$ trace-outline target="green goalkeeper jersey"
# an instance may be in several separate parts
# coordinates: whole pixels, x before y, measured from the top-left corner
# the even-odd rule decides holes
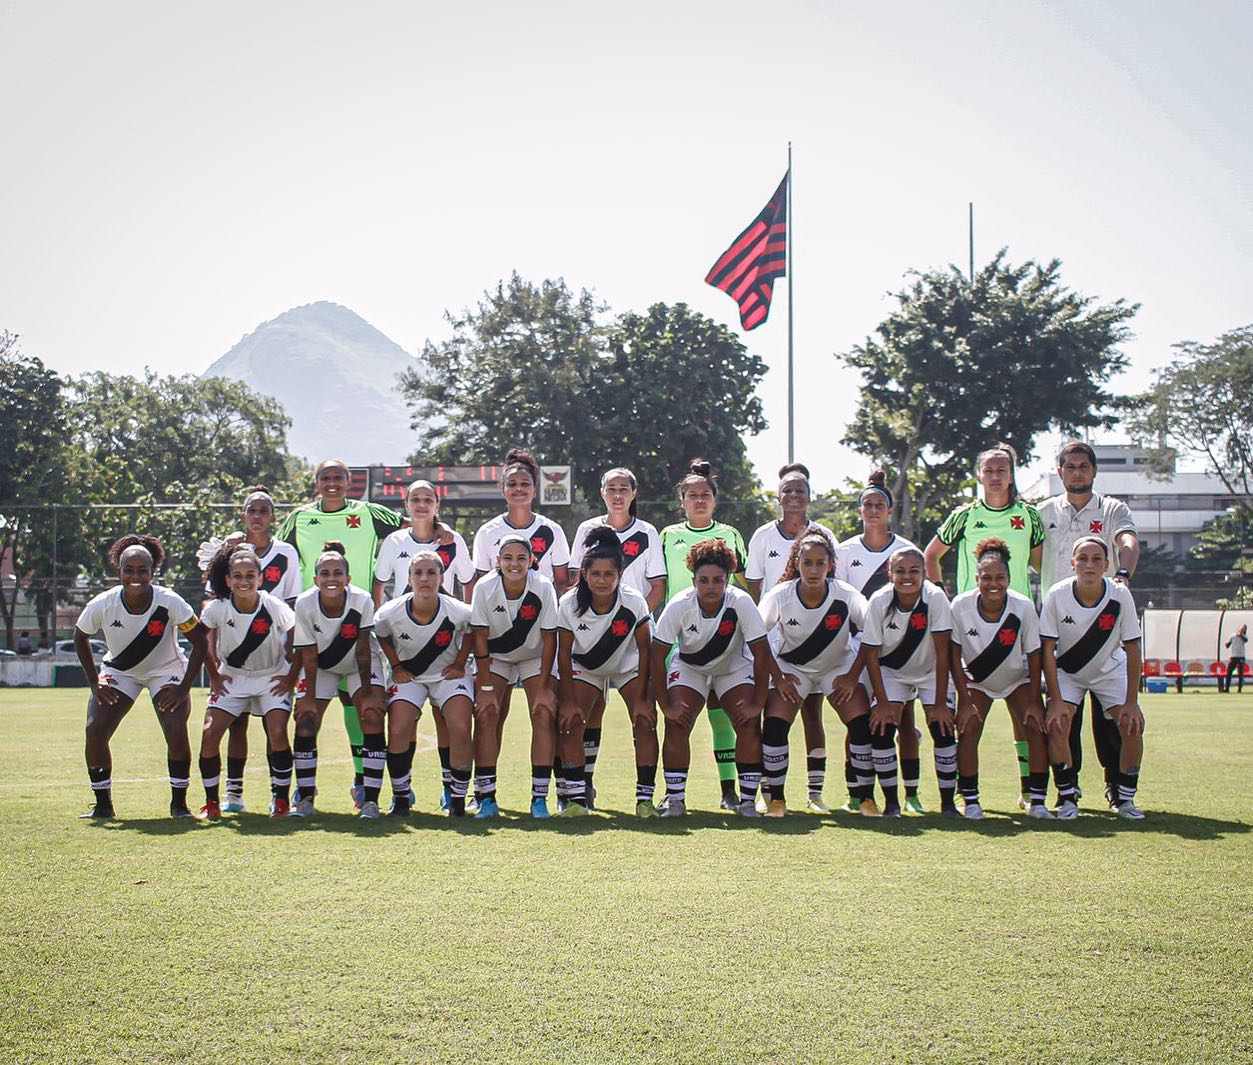
[[[1035,507],[1019,499],[1001,509],[990,508],[980,499],[957,508],[949,515],[936,534],[940,541],[957,552],[957,590],[959,594],[974,589],[976,585],[976,562],[974,551],[980,542],[990,537],[1000,538],[1008,546],[1011,558],[1009,567],[1011,588],[1030,598],[1029,558],[1033,549],[1045,541],[1043,521]]]
[[[323,511],[320,500],[295,509],[287,515],[277,533],[277,538],[293,545],[299,556],[303,589],[313,587],[316,562],[327,541],[340,540],[345,546],[351,584],[368,591],[372,588],[376,555],[382,540],[402,525],[399,514],[387,507],[363,501],[348,499],[339,511]]]
[[[686,560],[691,547],[700,541],[712,538],[720,540],[733,550],[737,560],[736,573],[743,573],[746,564],[747,552],[742,536],[737,529],[724,523],[716,522],[704,529],[695,529],[685,521],[666,526],[661,532],[662,546],[667,578],[667,601],[693,584],[692,574],[687,567]]]

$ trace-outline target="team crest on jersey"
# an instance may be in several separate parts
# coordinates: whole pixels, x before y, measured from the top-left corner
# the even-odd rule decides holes
[[[534,620],[537,616],[538,610],[533,604],[524,604],[518,611],[519,617],[526,621]]]
[[[1104,526],[1102,520],[1091,520],[1089,529],[1090,533],[1098,534],[1103,532]]]
[[[1101,613],[1097,620],[1097,624],[1101,631],[1108,632],[1113,628],[1116,622],[1116,616],[1111,612]]]
[[[831,631],[835,631],[839,629],[843,622],[844,618],[838,614],[829,614],[823,619],[823,624],[826,629]]]
[[[160,637],[164,632],[166,627],[164,622],[158,619],[154,619],[149,621],[146,627],[146,632],[148,636],[155,637]]]
[[[440,557],[445,569],[450,565],[455,555],[455,544],[440,544],[436,549],[436,554]]]
[[[277,583],[282,574],[278,566],[271,564],[266,567],[263,572],[263,580],[267,582],[272,582]]]
[[[722,621],[718,626],[717,633],[720,636],[729,636],[734,632],[735,626],[734,620],[729,618]]]
[[[441,648],[447,647],[450,643],[452,638],[452,633],[445,630],[441,630],[436,632],[433,638],[435,645]]]
[[[1025,528],[1025,519],[1020,516],[1014,516],[1010,518],[1010,524],[1013,529],[1017,530],[1021,530]]]
[[[346,524],[348,528],[354,528],[352,529],[360,528],[361,524],[361,518],[356,515],[350,515],[346,517]]]
[[[926,628],[927,624],[927,619],[925,615],[920,613],[915,613],[911,616],[909,624],[911,628],[915,630],[921,630]]]
[[[677,681],[680,677],[680,671],[673,671],[668,674],[668,682],[673,683]]]
[[[624,620],[616,620],[610,625],[611,633],[616,637],[624,637],[629,631],[630,625]]]
[[[250,624],[250,631],[255,634],[264,635],[268,633],[270,629],[270,624],[266,619],[258,617]]]
[[[359,630],[357,624],[347,623],[340,627],[340,634],[347,639],[355,639],[358,635]]]
[[[1007,647],[1013,645],[1017,638],[1016,632],[1011,629],[1003,628],[997,634],[996,638],[1000,644]]]

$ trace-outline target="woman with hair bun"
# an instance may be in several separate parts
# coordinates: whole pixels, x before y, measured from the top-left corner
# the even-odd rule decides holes
[[[731,576],[739,575],[741,587],[748,554],[742,536],[736,528],[713,519],[719,490],[711,463],[699,457],[689,463],[688,472],[675,487],[686,520],[666,526],[661,533],[663,554],[666,570],[666,601],[671,601],[694,583],[692,572],[688,567],[688,556],[696,543],[710,539],[720,541],[729,549],[732,562]],[[711,695],[708,717],[713,737],[713,751],[722,794],[721,808],[735,812],[740,806],[735,769],[737,744],[736,732],[726,711],[716,704],[719,698],[716,692]]]
[[[669,601],[658,620],[651,648],[650,674],[654,699],[665,718],[663,757],[667,792],[660,816],[677,817],[686,814],[686,787],[690,761],[690,732],[711,692],[718,697],[733,726],[735,737],[734,756],[740,791],[734,810],[742,816],[760,816],[755,806],[762,773],[761,717],[772,681],[791,703],[799,703],[794,682],[782,674],[769,647],[765,624],[750,596],[729,583],[738,561],[733,551],[719,539],[704,539],[691,546],[687,561],[694,583]],[[667,659],[673,649],[674,657],[667,669]]]
[[[585,813],[589,807],[588,787],[590,775],[585,769],[585,738],[590,717],[599,708],[602,715],[610,687],[618,691],[627,707],[634,739],[637,780],[635,813],[648,818],[657,815],[652,802],[659,753],[656,712],[649,695],[650,609],[643,595],[624,581],[625,556],[617,529],[600,525],[587,532],[584,540],[575,544],[582,557],[577,585],[561,597],[558,607],[559,741],[562,779],[558,781],[559,793],[564,786],[566,805],[561,812],[569,817]]]
[[[141,691],[147,688],[166,742],[171,795],[170,816],[177,818],[192,816],[186,804],[191,758],[187,724],[190,712],[189,690],[202,665],[206,649],[206,634],[189,604],[173,591],[152,582],[166,556],[161,541],[151,535],[129,534],[113,542],[107,555],[119,578],[118,586],[98,594],[86,604],[75,625],[74,646],[91,692],[88,703],[85,754],[94,803],[85,818],[112,819],[115,815],[111,792],[111,738]],[[109,651],[97,673],[89,637],[101,632]],[[181,631],[193,646],[190,660],[184,658],[176,640]]]

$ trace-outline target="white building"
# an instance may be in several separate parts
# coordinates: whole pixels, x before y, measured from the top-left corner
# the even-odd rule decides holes
[[[1092,444],[1099,466],[1094,490],[1121,499],[1131,508],[1142,545],[1147,548],[1163,546],[1178,555],[1185,555],[1196,542],[1196,536],[1206,524],[1238,502],[1218,478],[1208,473],[1171,471],[1166,480],[1149,477],[1147,454],[1144,449],[1122,444]],[[1064,489],[1055,469],[1022,493],[1031,501],[1059,494]]]

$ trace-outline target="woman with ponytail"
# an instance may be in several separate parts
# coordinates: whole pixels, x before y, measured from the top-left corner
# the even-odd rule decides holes
[[[617,690],[626,704],[633,732],[637,775],[636,816],[651,817],[657,814],[652,802],[659,754],[656,712],[649,695],[650,609],[645,597],[623,578],[626,564],[619,532],[608,524],[591,528],[583,540],[575,542],[581,558],[577,585],[561,597],[558,610],[559,719],[559,752],[564,780],[558,780],[559,795],[564,785],[566,805],[561,812],[570,817],[588,811],[591,768],[585,769],[587,725],[593,713],[603,711],[610,687]]]

